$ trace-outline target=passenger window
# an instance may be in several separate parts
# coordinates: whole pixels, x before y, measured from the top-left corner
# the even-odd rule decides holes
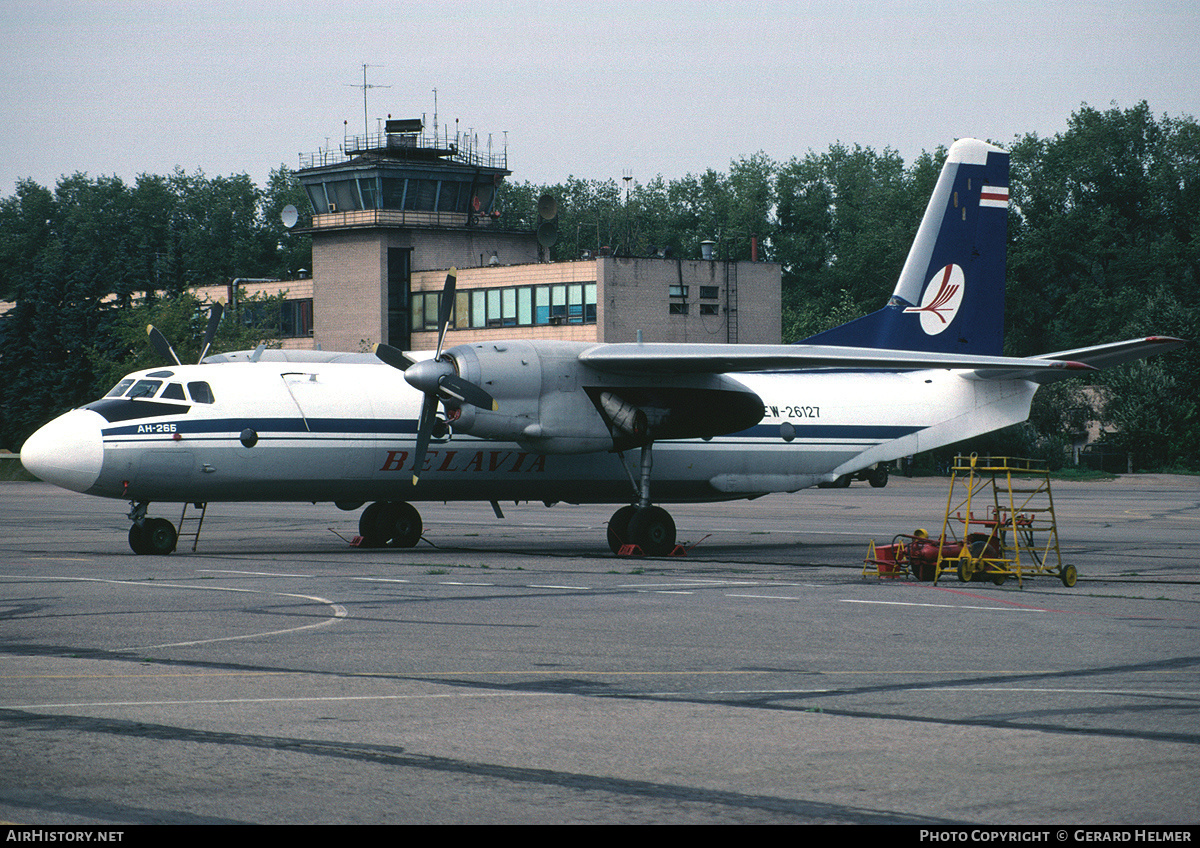
[[[210,387],[207,382],[200,381],[188,383],[187,387],[193,401],[208,404],[214,403],[214,398]]]
[[[135,381],[131,379],[123,379],[104,396],[106,397],[118,397],[123,395]]]
[[[161,396],[164,399],[186,400],[182,385],[177,383],[169,383],[163,392]]]
[[[158,380],[138,380],[126,396],[129,398],[146,398],[153,397],[162,385],[162,381]]]

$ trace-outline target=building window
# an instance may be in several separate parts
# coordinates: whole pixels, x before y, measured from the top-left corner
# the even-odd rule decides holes
[[[461,290],[457,292],[455,313],[450,322],[451,329],[467,329],[540,326],[570,324],[594,324],[597,320],[597,283],[565,284],[514,286],[483,289]],[[412,328],[416,331],[436,330],[438,292],[413,292],[412,297]]]
[[[313,302],[311,298],[296,300],[285,300],[281,307],[281,336],[290,338],[301,337],[311,337],[313,333]]]
[[[700,315],[719,315],[719,304],[700,303]]]
[[[719,286],[700,286],[700,299],[719,299]]]
[[[411,295],[412,310],[412,319],[411,326],[413,331],[436,331],[438,327],[438,315],[441,292],[419,292]],[[450,327],[454,327],[454,316],[452,312],[449,322]]]
[[[673,298],[688,298],[688,291],[689,287],[687,285],[671,284],[669,290],[669,296]]]
[[[685,302],[669,302],[669,314],[674,315],[684,315],[688,314],[688,304]]]

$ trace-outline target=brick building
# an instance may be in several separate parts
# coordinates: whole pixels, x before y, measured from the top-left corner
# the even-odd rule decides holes
[[[435,348],[438,302],[448,268],[457,267],[457,295],[447,346],[491,338],[562,338],[602,342],[635,341],[640,330],[646,342],[779,343],[781,268],[773,263],[601,256],[573,262],[544,262],[546,240],[534,231],[501,229],[494,207],[497,187],[509,174],[506,154],[477,149],[460,140],[423,135],[421,121],[388,121],[384,133],[347,139],[341,151],[303,155],[298,176],[313,208],[312,224],[303,231],[312,236],[313,279],[279,284],[311,292],[311,334],[285,340],[287,346],[319,346],[326,350],[368,350],[376,341],[414,350]]]

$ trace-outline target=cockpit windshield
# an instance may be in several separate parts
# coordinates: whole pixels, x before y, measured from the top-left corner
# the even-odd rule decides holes
[[[119,397],[123,395],[135,381],[131,378],[127,378],[122,380],[107,393],[104,397]]]
[[[104,398],[149,399],[158,395],[164,381],[160,380],[124,378],[106,394]],[[194,381],[186,383],[187,393],[193,402],[205,404],[214,404],[214,396],[209,383],[205,381]],[[162,400],[175,400],[186,401],[182,384],[171,382],[161,393]]]
[[[154,396],[162,385],[162,380],[143,380],[136,381],[132,388],[124,395],[128,398],[149,398]]]

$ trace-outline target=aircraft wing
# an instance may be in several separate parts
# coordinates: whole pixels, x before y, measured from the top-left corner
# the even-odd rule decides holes
[[[1034,359],[836,346],[800,345],[652,344],[618,343],[597,345],[580,352],[579,362],[601,371],[632,374],[712,374],[742,372],[797,371],[820,369],[864,369],[889,370],[957,369],[984,372],[996,371],[1067,372],[1064,377],[1080,371],[1094,370],[1093,366],[1059,357]]]
[[[1037,361],[1070,361],[1083,364],[1090,369],[1101,369],[1146,357],[1163,353],[1187,343],[1185,340],[1172,337],[1156,336],[1135,339],[1051,353],[1019,360],[1022,364]],[[1040,383],[1045,383],[1063,379],[1075,375],[1059,370],[1019,367],[1011,371],[998,370],[978,373],[979,377],[987,379],[1024,379]]]

